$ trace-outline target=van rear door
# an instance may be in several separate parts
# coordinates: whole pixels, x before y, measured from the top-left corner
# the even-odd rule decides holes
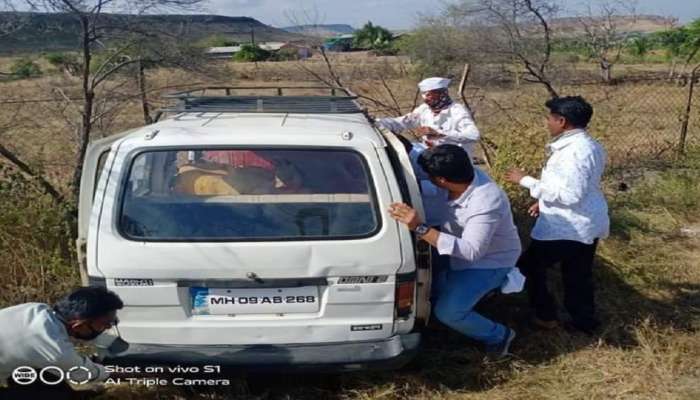
[[[402,196],[405,202],[415,209],[424,221],[425,215],[416,176],[410,160],[403,143],[392,133],[383,128],[378,128],[389,145],[387,149],[392,167],[401,187]],[[426,324],[429,320],[431,308],[430,298],[432,273],[431,268],[431,250],[429,245],[424,241],[414,238],[417,287],[416,291],[416,318]]]
[[[97,185],[100,176],[103,171],[112,146],[115,142],[129,134],[134,130],[132,130],[91,142],[88,146],[82,168],[82,173],[80,187],[78,214],[78,235],[76,241],[76,248],[79,265],[79,271],[82,285],[88,285],[89,281],[86,262],[86,250],[89,222]]]

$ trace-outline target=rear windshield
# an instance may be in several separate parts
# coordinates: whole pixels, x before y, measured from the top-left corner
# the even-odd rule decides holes
[[[369,236],[378,230],[379,224],[376,204],[369,174],[362,156],[352,151],[342,150],[310,150],[268,149],[198,150],[156,151],[139,153],[132,161],[121,205],[119,227],[122,235],[135,240],[195,241],[218,240],[295,240],[356,238]]]

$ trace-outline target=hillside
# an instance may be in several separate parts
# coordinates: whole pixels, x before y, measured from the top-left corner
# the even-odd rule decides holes
[[[331,37],[344,34],[351,34],[356,30],[352,26],[345,24],[318,24],[314,25],[299,25],[280,28],[288,32],[317,37]]]
[[[303,41],[308,37],[269,26],[255,19],[247,17],[235,17],[212,15],[138,15],[103,14],[102,23],[107,26],[123,27],[128,26],[147,27],[151,30],[177,35],[182,39],[194,42],[207,37],[215,35],[241,42],[250,41],[252,31],[256,41]],[[73,15],[62,13],[0,13],[0,27],[8,20],[23,19],[22,27],[8,35],[0,35],[0,53],[14,53],[36,51],[68,50],[77,48],[79,26]]]
[[[617,27],[617,32],[638,33],[650,33],[667,29],[677,25],[677,19],[673,18],[653,15],[641,15],[636,17],[628,16],[621,16],[613,17],[612,21]],[[556,32],[566,35],[578,34],[583,32],[582,27],[582,22],[588,25],[599,25],[603,23],[602,19],[597,22],[595,18],[585,17],[562,17],[553,19],[550,23],[550,27]]]

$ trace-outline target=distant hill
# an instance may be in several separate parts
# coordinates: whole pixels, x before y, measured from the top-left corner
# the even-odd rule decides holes
[[[330,37],[345,34],[351,34],[355,32],[355,28],[346,24],[320,24],[316,25],[300,25],[280,28],[291,33],[303,34],[307,36],[324,37]]]
[[[617,16],[612,20],[617,26],[617,31],[621,33],[650,33],[667,29],[678,25],[678,20],[674,18],[652,15],[641,15],[636,17],[628,16]],[[563,17],[550,20],[550,26],[556,33],[566,35],[576,35],[584,32],[583,31],[581,22],[596,23],[595,19],[588,17]]]
[[[305,41],[310,38],[303,35],[268,26],[253,18],[210,15],[138,15],[103,14],[102,23],[109,26],[142,26],[159,31],[177,35],[183,40],[195,42],[213,35],[240,42],[251,42],[251,29],[256,42],[271,41]],[[59,13],[0,13],[0,27],[6,21],[20,18],[24,20],[22,28],[7,35],[0,35],[0,53],[11,53],[41,51],[69,50],[78,48],[78,33],[80,28],[76,20],[71,14]]]

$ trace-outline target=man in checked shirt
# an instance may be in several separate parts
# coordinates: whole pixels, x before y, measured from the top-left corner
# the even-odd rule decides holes
[[[513,167],[506,175],[506,180],[520,185],[529,190],[531,197],[538,199],[529,209],[530,215],[538,219],[531,233],[532,242],[518,261],[518,265],[527,278],[526,287],[534,313],[533,326],[551,330],[558,325],[558,315],[554,300],[547,287],[546,276],[547,269],[557,263],[561,263],[564,292],[564,305],[572,320],[564,325],[568,329],[593,334],[599,324],[595,311],[592,266],[598,240],[607,237],[609,230],[608,207],[601,188],[601,181],[606,161],[606,153],[601,144],[591,137],[586,129],[593,113],[592,106],[579,96],[555,98],[545,102],[550,111],[547,117],[547,127],[552,138],[546,147],[549,157],[539,179],[529,176],[522,170]]]

